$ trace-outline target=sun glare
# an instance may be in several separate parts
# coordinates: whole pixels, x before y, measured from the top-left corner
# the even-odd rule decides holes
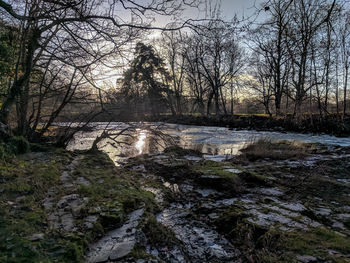
[[[135,147],[138,151],[138,154],[142,154],[144,150],[145,145],[145,141],[147,137],[147,132],[145,130],[141,130],[138,135],[138,140],[135,145]]]

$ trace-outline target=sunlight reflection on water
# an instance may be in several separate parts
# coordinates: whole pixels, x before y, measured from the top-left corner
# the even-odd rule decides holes
[[[318,143],[329,145],[350,146],[350,138],[339,138],[327,135],[320,135],[289,133],[271,132],[266,132],[250,130],[230,130],[226,128],[218,127],[182,125],[155,123],[134,124],[118,123],[112,123],[109,127],[109,132],[117,132],[129,127],[135,127],[128,134],[124,134],[118,137],[119,143],[115,143],[107,138],[99,143],[99,149],[107,153],[116,164],[124,161],[129,157],[145,154],[159,153],[172,143],[180,146],[184,148],[198,150],[210,158],[222,159],[239,154],[239,151],[247,144],[260,138],[270,138],[274,140],[285,140]],[[84,131],[78,132],[70,142],[67,148],[69,150],[86,150],[90,149],[93,142],[101,133],[106,126],[104,123],[92,123],[93,127],[90,131]],[[169,136],[167,137],[159,136],[160,132]],[[156,128],[158,137],[154,132]]]
[[[143,130],[141,130],[138,135],[138,139],[135,145],[135,147],[138,151],[138,154],[143,154],[146,143],[147,133],[147,131]]]

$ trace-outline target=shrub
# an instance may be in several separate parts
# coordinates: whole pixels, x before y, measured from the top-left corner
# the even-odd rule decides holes
[[[16,154],[22,154],[28,152],[30,149],[30,145],[28,141],[22,136],[13,136],[15,137],[11,137],[7,145],[7,150],[9,153]]]

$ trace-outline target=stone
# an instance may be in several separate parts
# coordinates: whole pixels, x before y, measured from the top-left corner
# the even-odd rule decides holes
[[[89,182],[86,178],[82,177],[78,177],[76,181],[76,183],[82,185],[86,186],[90,186],[91,185],[90,180]]]
[[[44,239],[44,234],[42,233],[37,233],[39,234],[35,234],[31,235],[28,239],[31,241],[35,241],[42,240]]]
[[[297,261],[298,260],[303,263],[317,262],[317,258],[313,257],[314,256],[305,255],[301,256],[303,255],[297,255],[296,259],[297,257]]]
[[[142,216],[144,212],[144,209],[139,209],[129,214],[127,222],[121,227],[112,231],[108,232],[104,237],[94,244],[90,246],[90,250],[87,254],[86,258],[88,263],[94,263],[105,262],[109,260],[109,259],[114,260],[122,258],[129,254],[135,245],[136,243],[136,239],[137,227]]]
[[[232,168],[228,168],[224,169],[224,171],[229,172],[234,174],[238,174],[242,173],[242,171],[238,169]]]
[[[199,161],[203,160],[203,158],[202,157],[187,155],[185,155],[184,158],[190,161],[198,162]]]
[[[315,214],[320,215],[327,216],[331,214],[332,210],[328,208],[324,208],[320,207],[321,208],[316,208],[314,212]]]
[[[135,241],[124,241],[126,242],[119,243],[114,246],[113,249],[110,254],[109,257],[110,260],[116,260],[124,257],[129,254],[135,245]]]
[[[226,238],[222,236],[214,229],[206,224],[202,221],[194,219],[188,216],[189,214],[183,206],[174,206],[164,210],[157,215],[157,221],[172,230],[177,238],[184,244],[183,250],[191,262],[209,262],[207,261],[203,261],[204,256],[210,258],[214,262],[236,262],[233,260],[237,259],[240,254],[238,250],[230,244]],[[185,255],[180,251],[160,251],[160,254],[165,254],[172,259],[166,262],[174,262],[178,263],[183,262],[189,262],[185,260]]]

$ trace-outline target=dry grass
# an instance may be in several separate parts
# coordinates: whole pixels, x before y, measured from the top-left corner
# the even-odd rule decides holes
[[[279,160],[294,159],[292,160],[305,158],[310,152],[310,146],[302,143],[297,142],[283,141],[276,141],[269,139],[260,139],[248,144],[245,148],[241,150],[242,154],[242,157],[246,157],[250,161],[269,158],[267,159]]]

